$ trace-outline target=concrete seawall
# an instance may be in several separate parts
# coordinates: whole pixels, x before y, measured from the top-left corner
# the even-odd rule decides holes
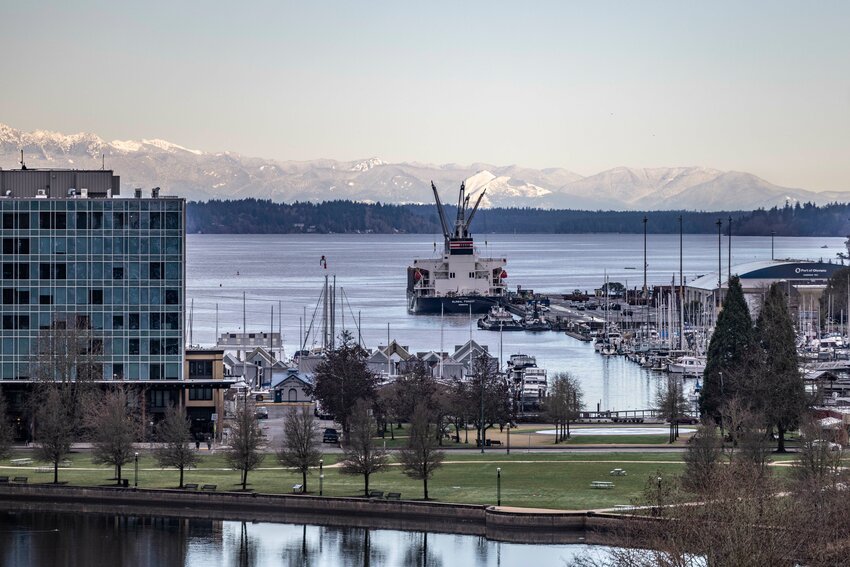
[[[499,541],[531,543],[605,543],[605,535],[620,523],[621,516],[581,511],[572,512],[414,501],[392,501],[358,498],[348,498],[228,492],[197,492],[193,491],[96,487],[80,487],[45,485],[0,485],[0,509],[8,510],[180,517],[186,518],[262,522],[298,523],[379,529],[390,529],[476,535]]]

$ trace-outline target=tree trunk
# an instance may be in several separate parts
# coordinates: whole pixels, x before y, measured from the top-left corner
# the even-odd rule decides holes
[[[369,492],[369,473],[364,473],[364,496],[368,498]]]
[[[423,484],[424,500],[428,501],[428,484],[427,475],[423,480]]]
[[[247,487],[247,477],[248,471],[247,469],[243,469],[242,476],[242,490],[245,491]]]
[[[54,460],[54,478],[53,482],[54,484],[58,484],[58,464],[59,464],[58,460]]]
[[[302,487],[303,485],[302,491],[303,493],[307,493],[307,470],[305,469],[306,470],[302,470]]]
[[[785,428],[780,426],[778,429],[778,440],[777,453],[786,453],[785,440]]]
[[[181,489],[183,488],[184,474],[184,467],[181,466],[179,469],[179,488]]]
[[[122,479],[121,475],[122,469],[121,471],[121,466],[120,464],[116,466],[117,470],[117,478],[118,484],[120,484]]]
[[[566,424],[566,439],[569,440],[570,438],[570,421],[571,420],[567,419]]]

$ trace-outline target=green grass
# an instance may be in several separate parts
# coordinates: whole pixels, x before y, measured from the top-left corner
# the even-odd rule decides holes
[[[429,483],[429,496],[436,501],[489,505],[496,503],[496,468],[502,468],[502,505],[524,507],[578,510],[600,508],[629,503],[640,494],[648,478],[657,474],[676,474],[682,471],[682,456],[678,453],[538,453],[515,449],[508,455],[503,449],[488,449],[483,453],[446,453],[446,462]],[[186,471],[185,482],[218,485],[218,490],[238,490],[239,473],[228,468],[222,454],[202,454],[202,461],[197,469]],[[92,464],[90,454],[82,452],[71,455],[72,467],[60,470],[60,481],[83,486],[114,485],[112,468]],[[281,468],[270,453],[259,470],[249,473],[250,488],[264,493],[289,493],[293,484],[301,482],[300,475]],[[362,496],[363,477],[342,475],[334,465],[343,456],[329,453],[324,458],[324,496]],[[403,498],[417,499],[422,497],[422,484],[403,475],[399,466],[392,466],[388,471],[373,475],[369,488],[389,492],[401,492]],[[160,469],[147,452],[140,455],[139,486],[143,488],[177,488],[178,471]],[[8,459],[0,462],[0,475],[28,476],[30,483],[52,483],[52,473],[38,473],[34,467],[11,467]],[[609,490],[590,489],[590,482],[595,480],[613,481],[616,487]],[[318,469],[307,478],[310,492],[318,494]],[[134,472],[132,461],[124,467],[122,476],[133,483]],[[626,469],[628,476],[610,476],[609,471],[614,468]],[[780,466],[773,469],[781,478],[789,473],[790,468]],[[792,460],[792,455],[773,455],[772,461]],[[19,451],[8,458],[30,457],[32,453]]]

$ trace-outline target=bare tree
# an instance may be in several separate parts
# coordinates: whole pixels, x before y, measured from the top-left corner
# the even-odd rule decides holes
[[[12,436],[11,424],[9,423],[7,406],[5,398],[3,394],[2,388],[0,388],[0,458],[5,458],[10,452],[12,441],[13,441]]]
[[[52,384],[59,388],[63,404],[66,408],[66,417],[70,422],[74,435],[82,435],[85,421],[96,390],[95,382],[102,379],[102,369],[99,358],[103,351],[102,340],[94,337],[87,319],[73,315],[57,316],[49,328],[42,330],[37,338],[37,351],[30,364],[30,369],[33,379],[40,384],[33,389],[35,397],[30,400],[30,411],[35,414],[36,405],[40,403],[38,392],[43,384]]]
[[[121,386],[106,392],[99,400],[92,404],[90,412],[86,420],[93,446],[92,458],[95,464],[108,464],[115,467],[117,483],[121,483],[123,465],[131,461],[134,455],[134,443],[138,440],[141,429],[138,411],[129,404],[127,393]]]
[[[710,417],[706,417],[697,428],[696,432],[690,439],[687,450],[684,455],[685,470],[682,476],[682,482],[685,489],[696,494],[702,494],[712,491],[716,486],[716,482],[719,476],[718,472],[721,466],[722,452],[722,440],[718,435],[716,423]]]
[[[58,471],[59,465],[70,452],[75,427],[69,415],[68,407],[62,396],[62,392],[57,385],[50,384],[41,386],[37,394],[34,414],[35,420],[35,454],[38,459],[52,464],[54,471],[54,484],[58,483]]]
[[[438,441],[435,434],[436,428],[431,421],[428,407],[423,403],[416,406],[411,420],[409,436],[407,446],[399,452],[399,459],[404,473],[409,477],[423,481],[423,498],[428,501],[428,481],[433,475],[435,470],[441,466],[444,459],[444,453],[438,449]]]
[[[826,434],[814,418],[809,417],[802,423],[798,454],[794,468],[794,478],[798,483],[813,487],[818,487],[828,486],[838,482],[841,478],[841,447],[834,443],[830,435]]]
[[[253,403],[249,402],[247,393],[245,399],[237,402],[236,412],[231,422],[230,449],[226,453],[226,462],[235,470],[240,471],[242,490],[246,490],[248,473],[258,467],[264,459],[264,455],[261,451],[265,438],[258,421]]]
[[[570,374],[565,372],[560,372],[553,377],[550,392],[543,404],[543,409],[549,420],[553,422],[556,428],[555,443],[570,439],[570,421],[577,419],[583,405],[583,392],[579,381]]]
[[[179,488],[183,488],[184,470],[196,466],[199,460],[199,456],[192,446],[191,440],[190,424],[182,409],[170,404],[166,409],[164,417],[157,426],[156,430],[159,447],[155,450],[154,455],[160,467],[173,467],[179,469]]]
[[[346,446],[344,459],[341,464],[341,469],[342,474],[359,475],[364,476],[364,495],[368,498],[369,490],[369,480],[372,475],[387,469],[389,458],[385,450],[378,446],[373,436],[376,429],[375,421],[370,414],[369,403],[361,399],[356,402],[350,416],[351,431],[350,436],[350,443]]]
[[[319,425],[316,417],[312,411],[306,407],[296,409],[288,414],[284,423],[283,433],[284,437],[282,446],[277,453],[278,460],[282,465],[298,470],[302,475],[302,491],[307,493],[307,477],[312,467],[318,466],[322,455],[321,445],[319,439]]]
[[[678,437],[678,426],[680,419],[686,416],[688,408],[688,403],[684,396],[684,389],[680,379],[672,375],[668,375],[666,379],[660,383],[656,393],[656,409],[661,416],[670,422],[669,443],[673,443]]]

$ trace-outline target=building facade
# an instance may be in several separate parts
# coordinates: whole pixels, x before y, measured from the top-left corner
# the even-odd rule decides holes
[[[224,418],[224,389],[234,382],[225,380],[223,359],[225,350],[217,348],[189,348],[185,354],[186,364],[184,368],[186,387],[184,394],[184,402],[192,433],[197,437],[211,436],[220,440],[222,422]]]
[[[0,172],[0,216],[2,220],[2,246],[0,284],[2,291],[0,343],[0,381],[21,383],[34,380],[47,336],[62,329],[86,340],[92,375],[98,380],[153,381],[182,381],[184,376],[185,246],[185,200],[176,197],[159,198],[157,189],[143,199],[139,189],[132,198],[119,198],[119,181],[110,171],[17,170]]]

